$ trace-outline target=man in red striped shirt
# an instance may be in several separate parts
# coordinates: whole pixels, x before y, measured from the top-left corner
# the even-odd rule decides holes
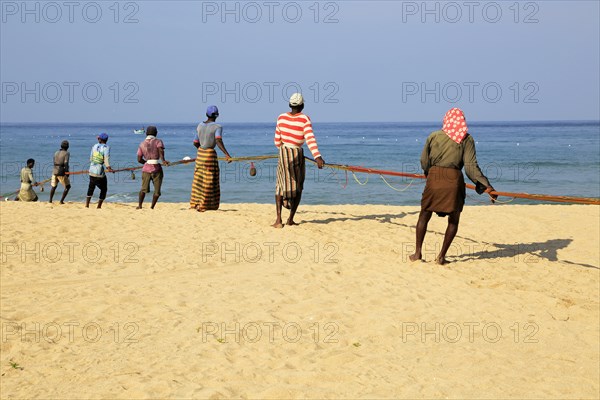
[[[293,219],[301,199],[305,175],[305,161],[302,147],[305,141],[319,168],[322,169],[325,163],[319,151],[312,127],[310,118],[302,112],[304,108],[303,96],[299,93],[295,93],[291,97],[289,103],[292,112],[282,114],[278,117],[274,141],[275,146],[279,149],[279,156],[277,169],[276,192],[276,205],[277,219],[272,226],[276,228],[283,228],[281,216],[282,205],[291,210],[286,224],[290,226],[296,225]]]

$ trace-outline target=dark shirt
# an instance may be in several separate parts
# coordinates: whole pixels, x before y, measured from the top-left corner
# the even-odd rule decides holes
[[[53,175],[60,176],[64,176],[66,172],[69,172],[69,163],[70,153],[63,149],[61,149],[54,153],[54,160]]]
[[[471,135],[467,135],[460,144],[454,142],[443,130],[432,132],[427,139],[420,159],[422,168],[427,176],[431,167],[435,166],[447,168],[452,168],[460,170],[464,167],[468,178],[475,184],[479,182],[487,187],[491,186],[490,182],[483,174],[477,162],[476,156],[475,143]]]

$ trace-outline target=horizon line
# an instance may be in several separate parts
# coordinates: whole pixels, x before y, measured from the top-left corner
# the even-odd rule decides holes
[[[108,124],[135,124],[139,125],[166,124],[196,124],[199,122],[197,121],[185,121],[181,122],[165,121],[157,121],[148,124],[138,121],[106,121],[102,122],[80,121],[42,121],[38,122],[22,121],[10,121],[4,122],[0,121],[0,125],[17,124],[23,125],[28,124],[34,124],[38,125],[47,124],[91,124],[95,125]],[[600,118],[598,119],[578,119],[546,120],[542,119],[534,120],[470,120],[470,123],[498,123],[517,122],[519,123],[532,122],[591,122],[600,123]],[[311,121],[315,124],[327,124],[331,123],[338,124],[351,124],[356,123],[360,124],[379,123],[383,123],[400,124],[404,123],[415,124],[437,124],[441,121]],[[222,123],[227,124],[242,124],[246,123],[257,124],[275,124],[275,121],[231,121]]]

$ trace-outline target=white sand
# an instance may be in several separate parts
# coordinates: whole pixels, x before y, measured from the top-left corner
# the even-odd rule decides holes
[[[297,226],[276,230],[269,226],[274,220],[274,205],[226,204],[220,211],[201,214],[188,210],[186,204],[159,204],[156,210],[135,211],[135,205],[106,203],[103,210],[85,209],[82,205],[0,203],[2,255],[0,320],[2,327],[0,378],[1,398],[416,398],[598,398],[600,387],[599,322],[600,207],[559,205],[466,207],[456,241],[448,257],[454,263],[441,267],[432,262],[441,243],[446,221],[434,216],[425,244],[426,263],[410,263],[418,207],[361,206],[301,206]]]

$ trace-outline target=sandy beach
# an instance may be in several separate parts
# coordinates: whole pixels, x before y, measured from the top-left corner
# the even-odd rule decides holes
[[[8,202],[0,204],[2,254],[0,320],[2,327],[0,366],[1,398],[114,398],[531,398],[579,399],[600,397],[600,329],[600,207],[572,205],[522,205],[466,206],[446,267],[432,262],[441,245],[446,220],[433,216],[424,247],[425,262],[410,263],[418,208],[369,205],[301,206],[296,219],[298,226],[273,229],[274,205],[225,203],[217,212],[195,213],[185,204],[158,203],[157,209],[136,211],[134,204],[106,203],[102,210],[86,209],[79,203],[59,205]]]

